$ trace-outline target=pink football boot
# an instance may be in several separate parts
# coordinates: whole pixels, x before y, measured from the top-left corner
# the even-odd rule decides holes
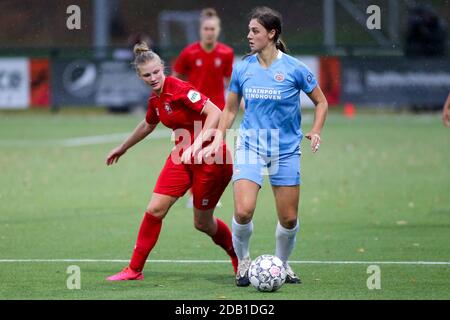
[[[113,281],[133,280],[143,280],[144,276],[142,272],[139,272],[135,271],[128,267],[126,267],[120,272],[107,278],[106,280]]]

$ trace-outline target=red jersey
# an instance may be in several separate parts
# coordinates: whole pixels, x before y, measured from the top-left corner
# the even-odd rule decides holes
[[[174,130],[177,147],[172,150],[159,176],[154,189],[155,193],[177,197],[183,196],[188,189],[192,188],[194,207],[203,210],[211,209],[215,207],[231,178],[232,174],[232,162],[212,163],[204,163],[196,164],[194,158],[192,164],[185,164],[180,162],[182,151],[192,144],[195,135],[200,133],[206,119],[206,115],[202,113],[206,103],[209,99],[187,82],[169,76],[165,79],[160,97],[154,91],[149,99],[146,117],[147,123],[155,125],[161,121],[164,125]],[[231,159],[231,155],[224,144],[222,144],[222,160]],[[206,141],[203,145],[207,145],[211,141]]]
[[[205,105],[209,98],[201,93],[189,83],[168,75],[164,82],[162,91],[159,97],[154,91],[148,101],[148,108],[146,116],[147,123],[152,124],[157,124],[160,120],[165,126],[175,130],[176,144],[180,143],[183,134],[189,133],[191,138],[190,145],[203,127],[206,117],[202,112]],[[197,128],[193,128],[196,121],[197,123]]]
[[[175,72],[188,76],[187,80],[212,100],[222,111],[225,105],[224,89],[224,78],[231,78],[234,55],[233,49],[222,43],[218,42],[212,52],[206,52],[201,46],[199,41],[186,47],[180,54],[175,63],[174,68]]]

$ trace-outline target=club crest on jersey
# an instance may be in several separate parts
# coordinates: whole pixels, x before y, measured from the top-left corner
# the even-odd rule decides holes
[[[196,91],[192,90],[190,90],[187,95],[187,96],[192,103],[196,103],[196,102],[200,101],[201,97],[200,93]]]
[[[202,65],[202,60],[200,59],[196,59],[195,63],[197,67],[203,66]]]
[[[218,67],[220,67],[222,63],[221,59],[219,58],[215,58],[214,63],[215,61],[215,66]]]
[[[284,81],[285,77],[283,73],[281,72],[276,72],[274,76],[274,78],[277,82],[281,82]]]
[[[165,103],[164,106],[164,108],[168,114],[172,113],[172,109],[169,103]]]

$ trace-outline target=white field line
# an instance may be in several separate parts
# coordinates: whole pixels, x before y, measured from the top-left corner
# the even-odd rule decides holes
[[[72,147],[90,145],[109,143],[116,142],[120,142],[127,138],[131,133],[123,133],[119,134],[115,134],[94,136],[66,139],[61,141],[63,147]],[[156,139],[171,138],[171,130],[156,130],[149,135],[146,139]]]
[[[121,142],[126,138],[132,133],[117,133],[115,134],[101,135],[80,137],[64,139],[39,140],[23,139],[0,140],[0,147],[34,147],[45,146],[74,147],[110,143]],[[172,134],[170,130],[166,129],[157,129],[149,136],[145,139],[157,139],[170,138]]]
[[[373,264],[375,265],[379,264],[390,265],[439,265],[450,266],[450,262],[420,261],[308,261],[289,261],[290,264],[324,264],[339,265],[343,264],[352,265],[369,265]],[[91,263],[129,263],[129,260],[117,259],[0,259],[0,263],[32,263],[47,262],[51,263],[68,262],[79,262],[81,263],[86,262]],[[204,264],[227,263],[231,262],[228,260],[148,260],[149,263],[163,263],[186,264]]]

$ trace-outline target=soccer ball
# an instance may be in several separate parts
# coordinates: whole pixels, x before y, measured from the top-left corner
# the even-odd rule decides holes
[[[284,283],[286,279],[286,270],[281,260],[277,257],[273,255],[261,255],[252,261],[248,273],[251,284],[259,291],[266,292],[270,292],[278,290]]]

